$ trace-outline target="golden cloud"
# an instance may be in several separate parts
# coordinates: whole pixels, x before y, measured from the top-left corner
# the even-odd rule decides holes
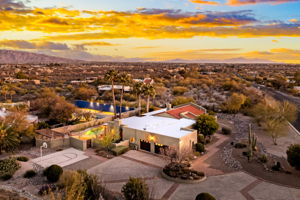
[[[211,5],[218,5],[221,3],[213,1],[199,0],[190,0],[190,2],[198,4]]]
[[[70,40],[74,41],[79,40],[94,40],[105,39],[128,38],[144,38],[151,39],[174,38],[191,38],[197,36],[224,37],[252,37],[275,36],[279,36],[300,37],[300,24],[295,23],[283,24],[265,24],[255,19],[250,11],[220,12],[185,12],[178,10],[147,9],[143,8],[130,12],[104,11],[86,11],[70,10],[63,8],[55,8],[43,9],[37,8],[32,10],[27,9],[21,10],[4,10],[0,12],[0,31],[28,31],[39,32],[49,35],[44,38],[39,38],[42,40],[55,40],[59,41]]]

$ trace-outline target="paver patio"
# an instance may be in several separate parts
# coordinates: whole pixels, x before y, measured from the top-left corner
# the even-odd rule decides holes
[[[148,153],[137,151],[130,151],[123,155],[104,162],[88,170],[88,172],[98,175],[108,189],[115,192],[120,192],[123,185],[128,181],[129,177],[138,177],[143,178],[148,185],[152,194],[152,199],[167,200],[193,200],[200,192],[208,192],[215,196],[219,200],[263,200],[267,199],[276,200],[300,200],[300,189],[295,189],[276,185],[262,181],[242,171],[222,175],[210,176],[203,182],[196,184],[178,184],[164,179],[160,175],[163,165],[166,161],[154,155]]]

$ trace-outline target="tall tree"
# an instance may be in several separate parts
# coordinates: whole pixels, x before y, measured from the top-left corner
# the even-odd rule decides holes
[[[202,114],[197,117],[196,122],[193,126],[197,131],[198,133],[198,142],[200,142],[199,135],[201,134],[205,136],[210,138],[211,136],[212,135],[218,130],[219,126],[217,122],[215,117],[207,114]]]
[[[116,103],[114,85],[115,87],[115,82],[117,81],[118,73],[116,70],[108,70],[110,71],[106,72],[105,77],[104,76],[105,80],[110,81],[112,89],[113,107],[114,105],[114,116],[115,118],[117,113],[116,110]]]
[[[281,102],[275,100],[269,97],[266,97],[263,101],[256,105],[252,110],[252,112],[254,116],[257,120],[263,127],[271,137],[273,141],[274,145],[277,145],[277,140],[279,137],[284,135],[287,128],[289,124],[289,122],[291,123],[295,121],[297,117],[297,107],[293,104],[287,101]]]
[[[133,86],[133,92],[137,95],[137,99],[138,103],[136,104],[138,104],[139,116],[141,113],[141,96],[143,93],[143,83],[141,82],[136,82]]]
[[[72,104],[66,101],[65,98],[58,95],[52,90],[48,88],[44,88],[41,92],[39,98],[34,101],[32,105],[35,109],[39,111],[41,115],[48,117],[51,120],[53,120],[59,123],[64,123],[69,122],[72,118],[73,113],[75,113],[76,109],[76,107]]]
[[[242,94],[237,93],[233,93],[228,99],[224,106],[223,105],[223,109],[230,113],[236,113],[240,110],[242,106],[245,102],[247,97]]]
[[[0,90],[1,95],[3,95],[6,102],[7,99],[7,96],[9,91],[9,87],[7,85],[3,85],[1,88],[1,92]]]
[[[122,117],[122,106],[124,93],[125,87],[126,86],[130,85],[131,81],[131,78],[129,74],[127,73],[121,73],[118,77],[118,81],[121,83],[122,87],[120,101],[119,114],[120,120]]]
[[[156,92],[154,86],[150,84],[144,84],[143,87],[143,94],[147,97],[146,112],[149,112],[150,104],[150,97],[154,97],[156,94]]]
[[[95,139],[95,142],[99,144],[100,146],[104,148],[108,151],[109,151],[109,149],[114,142],[120,139],[120,135],[118,134],[116,130],[112,129],[112,130],[107,131],[105,134],[100,136]]]
[[[86,86],[81,86],[83,87],[76,88],[74,92],[74,96],[76,99],[85,100],[90,100],[93,96],[97,96],[98,94],[97,90],[94,88]]]

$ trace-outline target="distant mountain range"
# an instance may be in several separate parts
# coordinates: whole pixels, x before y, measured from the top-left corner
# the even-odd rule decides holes
[[[0,50],[0,64],[38,64],[61,63],[73,63],[96,62],[153,62],[176,63],[276,63],[270,60],[258,59],[251,59],[242,57],[222,60],[208,60],[200,59],[196,60],[178,59],[174,59],[162,61],[154,61],[151,59],[135,58],[113,57],[112,56],[94,55],[86,52],[76,51],[70,52],[69,54],[57,53],[58,52],[52,53],[48,53],[53,55],[48,55],[40,53],[34,53],[22,51],[8,50]],[[71,59],[75,57],[78,60]]]
[[[222,60],[201,60],[203,59],[195,60],[177,59],[173,59],[164,61],[164,62],[169,63],[244,63],[248,64],[261,63],[267,63],[265,64],[272,63],[276,63],[276,62],[268,60],[260,59],[252,59],[241,57],[237,57],[239,58],[234,58]]]
[[[7,50],[0,50],[0,63],[3,64],[39,64],[58,63],[74,63],[79,61],[65,58],[58,57],[35,53],[21,51]],[[83,62],[85,61],[80,61]]]

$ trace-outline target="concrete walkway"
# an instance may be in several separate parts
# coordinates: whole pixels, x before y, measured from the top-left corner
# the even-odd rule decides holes
[[[217,142],[213,143],[213,144],[208,146],[206,154],[205,154],[194,161],[192,163],[192,168],[196,170],[204,172],[207,176],[211,176],[224,174],[224,172],[223,171],[211,168],[209,167],[211,166],[204,161],[210,158],[221,149],[218,146],[222,144],[224,142],[229,139],[227,136],[219,134],[215,134],[215,137],[218,139]]]

